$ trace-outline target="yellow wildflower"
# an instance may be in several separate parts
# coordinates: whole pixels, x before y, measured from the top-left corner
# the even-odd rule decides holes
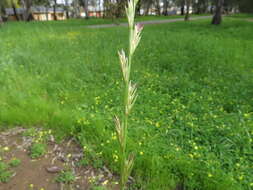
[[[103,185],[107,185],[108,184],[108,180],[106,180],[101,184]]]

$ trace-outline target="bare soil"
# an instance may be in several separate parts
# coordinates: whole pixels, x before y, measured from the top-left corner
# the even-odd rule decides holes
[[[91,186],[89,179],[94,178],[97,180],[95,184],[100,185],[106,182],[104,181],[110,181],[107,185],[110,189],[119,189],[111,183],[115,178],[105,166],[103,169],[95,169],[90,166],[82,167],[76,164],[83,156],[82,150],[74,140],[70,140],[57,144],[52,136],[47,148],[47,154],[37,159],[32,159],[29,155],[29,147],[31,146],[32,140],[23,136],[22,133],[26,130],[22,128],[17,128],[4,132],[0,133],[0,150],[7,146],[10,150],[3,152],[0,151],[0,155],[3,161],[7,163],[10,160],[14,158],[21,160],[21,164],[19,166],[11,168],[13,175],[7,183],[0,183],[0,190],[71,190],[89,190]],[[67,168],[72,170],[76,178],[75,182],[68,184],[59,183],[55,180],[59,172],[49,172],[47,168],[55,167],[62,171]],[[72,155],[70,157],[66,155]]]

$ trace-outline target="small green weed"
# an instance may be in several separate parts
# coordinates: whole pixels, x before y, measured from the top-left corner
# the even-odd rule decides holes
[[[18,158],[14,158],[10,160],[9,165],[9,166],[13,167],[17,167],[19,164],[20,166],[21,160],[17,159]]]
[[[83,166],[90,165],[94,166],[92,167],[99,169],[97,168],[102,168],[104,164],[103,160],[102,159],[98,159],[101,154],[101,153],[102,152],[98,153],[97,152],[93,150],[93,146],[89,145],[86,141],[85,144],[83,147],[83,151],[85,155],[85,158],[81,160],[80,160],[79,164]],[[78,138],[83,138],[79,136]]]
[[[37,130],[34,128],[30,128],[28,129],[25,131],[24,131],[22,135],[28,137],[35,137],[37,133]]]
[[[38,158],[46,154],[46,144],[40,143],[36,143],[32,144],[32,145],[30,149],[30,154],[31,158]]]
[[[83,158],[84,159],[81,159],[78,163],[79,166],[83,166],[84,167],[89,165],[89,161],[88,160]]]
[[[34,138],[33,139],[33,142],[37,143],[39,142],[43,142],[43,143],[47,142],[48,138],[49,140],[49,136],[50,136],[52,131],[50,130],[40,130],[33,128],[29,128],[31,129],[27,129],[23,134],[23,136],[30,137]]]
[[[0,182],[8,182],[8,181],[12,175],[12,173],[8,170],[9,168],[9,166],[5,163],[2,161],[0,161]]]
[[[93,186],[89,189],[92,190],[107,190],[109,189],[103,186]]]
[[[72,171],[65,171],[61,172],[56,178],[56,181],[60,183],[64,183],[67,184],[71,183],[75,181],[75,176]]]

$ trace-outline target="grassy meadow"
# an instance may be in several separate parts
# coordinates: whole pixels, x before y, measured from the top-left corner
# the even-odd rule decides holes
[[[189,190],[253,190],[253,184],[253,66],[253,22],[230,18],[226,18],[221,26],[211,26],[209,20],[145,26],[141,43],[135,55],[132,76],[134,81],[138,82],[138,91],[139,95],[130,120],[128,150],[136,152],[136,159],[132,176],[135,180],[135,185],[130,189],[159,190],[174,190],[176,186]],[[73,136],[78,140],[84,149],[84,159],[96,167],[107,166],[117,173],[119,166],[116,136],[114,129],[113,116],[122,110],[122,78],[117,53],[118,49],[127,48],[128,31],[126,27],[118,27],[99,29],[85,29],[85,21],[78,21],[53,22],[8,23],[0,29],[0,130],[16,126],[30,127],[35,126],[53,129],[59,140]],[[102,22],[90,20],[90,24]]]

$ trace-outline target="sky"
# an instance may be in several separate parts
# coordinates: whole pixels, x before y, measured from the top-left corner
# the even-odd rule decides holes
[[[57,3],[60,4],[65,4],[65,0],[57,0]],[[68,0],[69,5],[71,3],[72,3],[73,0]],[[103,1],[104,0],[101,0],[100,2],[102,7]],[[0,1],[1,1],[2,0],[0,0]],[[98,2],[98,1],[97,0],[97,2]]]
[[[57,3],[60,4],[65,4],[65,0],[57,0]],[[72,0],[68,0],[70,4],[72,1]]]

